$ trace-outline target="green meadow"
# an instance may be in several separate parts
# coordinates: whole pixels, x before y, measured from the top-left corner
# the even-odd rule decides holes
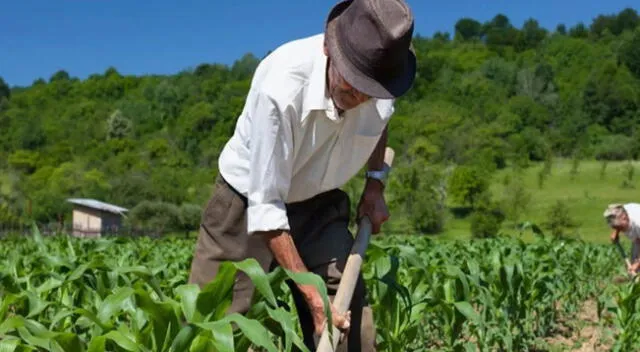
[[[528,204],[520,218],[521,222],[528,221],[540,226],[549,220],[547,216],[551,208],[559,201],[563,201],[567,208],[567,212],[576,227],[566,228],[566,235],[596,243],[608,243],[608,237],[611,231],[606,225],[602,215],[608,204],[617,203],[640,202],[640,189],[637,180],[640,162],[622,161],[605,163],[598,161],[582,161],[575,167],[571,159],[554,159],[548,176],[541,187],[539,180],[539,174],[544,167],[542,163],[534,164],[522,171],[522,184],[525,191],[530,196]],[[457,218],[450,213],[443,234],[436,236],[446,239],[463,239],[470,238],[470,224],[467,217]],[[510,188],[505,185],[505,179],[514,175],[513,168],[507,168],[496,172],[492,179],[491,192],[497,200],[508,199]],[[515,235],[520,233],[506,220],[502,225],[502,233]],[[531,237],[531,232],[524,232],[527,238]]]

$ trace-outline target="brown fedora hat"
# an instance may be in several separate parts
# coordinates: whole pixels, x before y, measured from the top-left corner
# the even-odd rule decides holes
[[[402,0],[347,0],[339,3],[333,7],[326,21],[325,39],[329,54],[341,75],[355,88],[363,93],[376,98],[387,99],[396,98],[406,93],[414,82],[416,71],[416,57],[411,44],[414,26],[413,16],[407,4]]]

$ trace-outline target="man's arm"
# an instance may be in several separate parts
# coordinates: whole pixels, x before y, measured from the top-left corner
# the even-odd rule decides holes
[[[384,182],[367,177],[363,193],[358,208],[358,217],[368,216],[372,224],[371,233],[376,234],[380,232],[381,226],[389,217],[388,211],[384,197]],[[384,159],[387,140],[387,127],[385,126],[380,138],[369,159],[367,165],[369,171],[382,171],[384,168]]]
[[[285,203],[289,190],[293,169],[293,138],[291,124],[291,118],[288,114],[289,108],[281,105],[276,99],[263,92],[257,92],[255,97],[247,104],[251,110],[251,149],[248,192],[247,231],[250,236],[261,236],[280,266],[290,271],[298,273],[308,272],[292,239]],[[297,284],[311,310],[317,332],[321,332],[324,316],[324,303],[320,294],[315,286]],[[337,313],[334,316],[334,324],[340,328],[348,327],[348,320]],[[332,305],[332,313],[336,313]]]
[[[368,161],[368,170],[382,170],[384,166],[385,149],[387,145],[388,124],[385,127],[377,144]]]
[[[264,232],[258,232],[254,235],[262,236],[273,254],[277,262],[284,268],[296,273],[308,272],[307,268],[304,264],[296,248],[292,238],[288,231],[268,231]],[[298,285],[306,301],[313,307],[322,309],[323,303],[321,296],[314,286],[306,285]]]
[[[368,171],[379,171],[383,170],[384,166],[385,149],[387,145],[388,124],[384,129],[378,142],[368,160],[367,167]],[[384,187],[383,183],[373,179],[367,178],[365,191],[370,189],[376,191],[383,191]]]

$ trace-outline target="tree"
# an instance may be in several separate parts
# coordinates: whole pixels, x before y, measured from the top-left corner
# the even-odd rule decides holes
[[[131,134],[132,126],[131,121],[123,115],[120,110],[115,110],[110,116],[107,121],[107,139],[119,139],[127,137]]]
[[[449,32],[446,32],[436,31],[433,36],[433,39],[437,41],[439,41],[445,43],[449,42],[451,40]]]
[[[129,211],[126,225],[142,230],[145,232],[149,231],[156,236],[164,234],[165,232],[181,230],[180,208],[174,204],[158,201],[142,201]]]
[[[526,20],[520,33],[520,34],[517,46],[520,50],[523,50],[535,48],[545,39],[547,35],[547,31],[539,25],[538,21],[531,18]]]
[[[179,214],[179,226],[180,230],[184,231],[187,238],[190,231],[195,231],[199,228],[202,211],[202,207],[195,204],[185,203],[179,207],[178,216]]]
[[[589,33],[587,28],[584,23],[580,22],[577,24],[569,30],[569,34],[571,37],[578,38],[587,38]]]
[[[461,39],[466,41],[474,39],[479,39],[481,35],[482,26],[480,22],[470,18],[463,18],[458,20],[455,26],[455,31],[456,35],[460,37]]]
[[[518,30],[512,26],[508,17],[503,14],[498,14],[490,21],[484,24],[482,29],[482,33],[486,43],[490,47],[494,49],[505,46],[515,46],[520,35]]]
[[[614,34],[619,34],[626,30],[633,30],[639,26],[640,26],[640,17],[638,13],[635,9],[631,8],[625,8],[617,15],[615,23],[616,27]]]
[[[477,168],[462,165],[455,168],[449,178],[448,182],[447,191],[453,202],[459,205],[473,207],[487,189],[489,184],[489,180],[486,174]]]
[[[579,225],[573,218],[566,202],[562,200],[558,200],[546,211],[546,219],[543,223],[543,227],[551,231],[552,236],[559,238],[563,237],[567,234],[567,230],[572,229]]]
[[[619,59],[623,64],[627,66],[632,73],[636,76],[636,78],[640,79],[640,29],[636,30],[631,39],[625,42],[620,49]]]
[[[11,95],[11,91],[8,85],[1,76],[0,79],[0,100],[4,99],[3,98],[8,100],[9,99]]]
[[[231,76],[235,79],[246,79],[252,76],[260,61],[257,57],[250,53],[246,54],[240,59],[234,62],[231,69]]]
[[[615,28],[616,17],[613,15],[598,15],[593,21],[590,27],[590,32],[597,36],[601,36],[607,31],[615,35],[619,34]]]
[[[63,70],[59,70],[51,76],[49,82],[64,81],[66,81],[70,80],[70,76],[67,71]]]
[[[487,185],[495,170],[524,167],[554,157],[571,158],[578,149],[584,159],[621,160],[640,156],[638,132],[640,128],[640,75],[638,13],[630,7],[617,14],[605,14],[588,26],[581,22],[570,29],[559,23],[553,36],[532,17],[518,28],[502,13],[483,23],[467,17],[457,20],[452,38],[445,32],[437,32],[431,37],[415,35],[412,42],[419,58],[415,83],[407,95],[396,100],[394,117],[390,121],[389,144],[396,149],[398,162],[394,167],[394,185],[388,188],[388,199],[393,209],[388,228],[406,232],[437,233],[446,228],[447,204],[477,213],[474,222],[478,233],[496,233],[489,228],[493,206],[480,205],[489,197]],[[217,160],[224,145],[233,133],[251,83],[251,75],[259,61],[252,53],[239,57],[233,64],[203,63],[171,75],[122,75],[112,66],[81,81],[62,69],[25,87],[10,87],[0,82],[0,174],[19,174],[16,185],[34,205],[34,216],[43,221],[66,214],[60,206],[69,194],[96,195],[131,209],[144,200],[169,203],[181,209],[184,204],[203,204],[210,193],[210,188],[218,172]],[[21,214],[21,204],[9,203],[10,214]],[[514,204],[525,198],[514,184]],[[456,169],[469,179],[446,173]],[[190,217],[195,218],[197,206],[190,206]],[[361,185],[356,185],[353,194],[362,192]],[[515,217],[506,209],[508,218]]]

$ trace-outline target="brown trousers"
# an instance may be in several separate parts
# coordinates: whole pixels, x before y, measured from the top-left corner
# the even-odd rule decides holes
[[[255,236],[248,236],[246,225],[247,200],[219,176],[216,182],[214,191],[203,213],[201,225],[190,272],[189,283],[195,283],[202,287],[213,279],[222,261],[240,261],[247,258],[255,258],[266,272],[273,270],[277,264],[262,238]],[[302,202],[287,204],[286,209],[294,242],[306,267],[324,279],[331,301],[335,296],[345,264],[353,242],[353,237],[348,228],[350,213],[349,199],[347,194],[340,190],[332,190]],[[361,274],[351,302],[351,329],[344,343],[340,345],[338,350],[349,351],[375,351],[375,343],[376,333],[371,309],[366,300],[366,288]],[[245,273],[239,271],[234,288],[233,301],[228,313],[245,313],[249,310],[254,290],[253,284]],[[311,351],[315,351],[313,335],[313,321],[307,305],[294,283],[289,282],[298,313],[305,343]]]

